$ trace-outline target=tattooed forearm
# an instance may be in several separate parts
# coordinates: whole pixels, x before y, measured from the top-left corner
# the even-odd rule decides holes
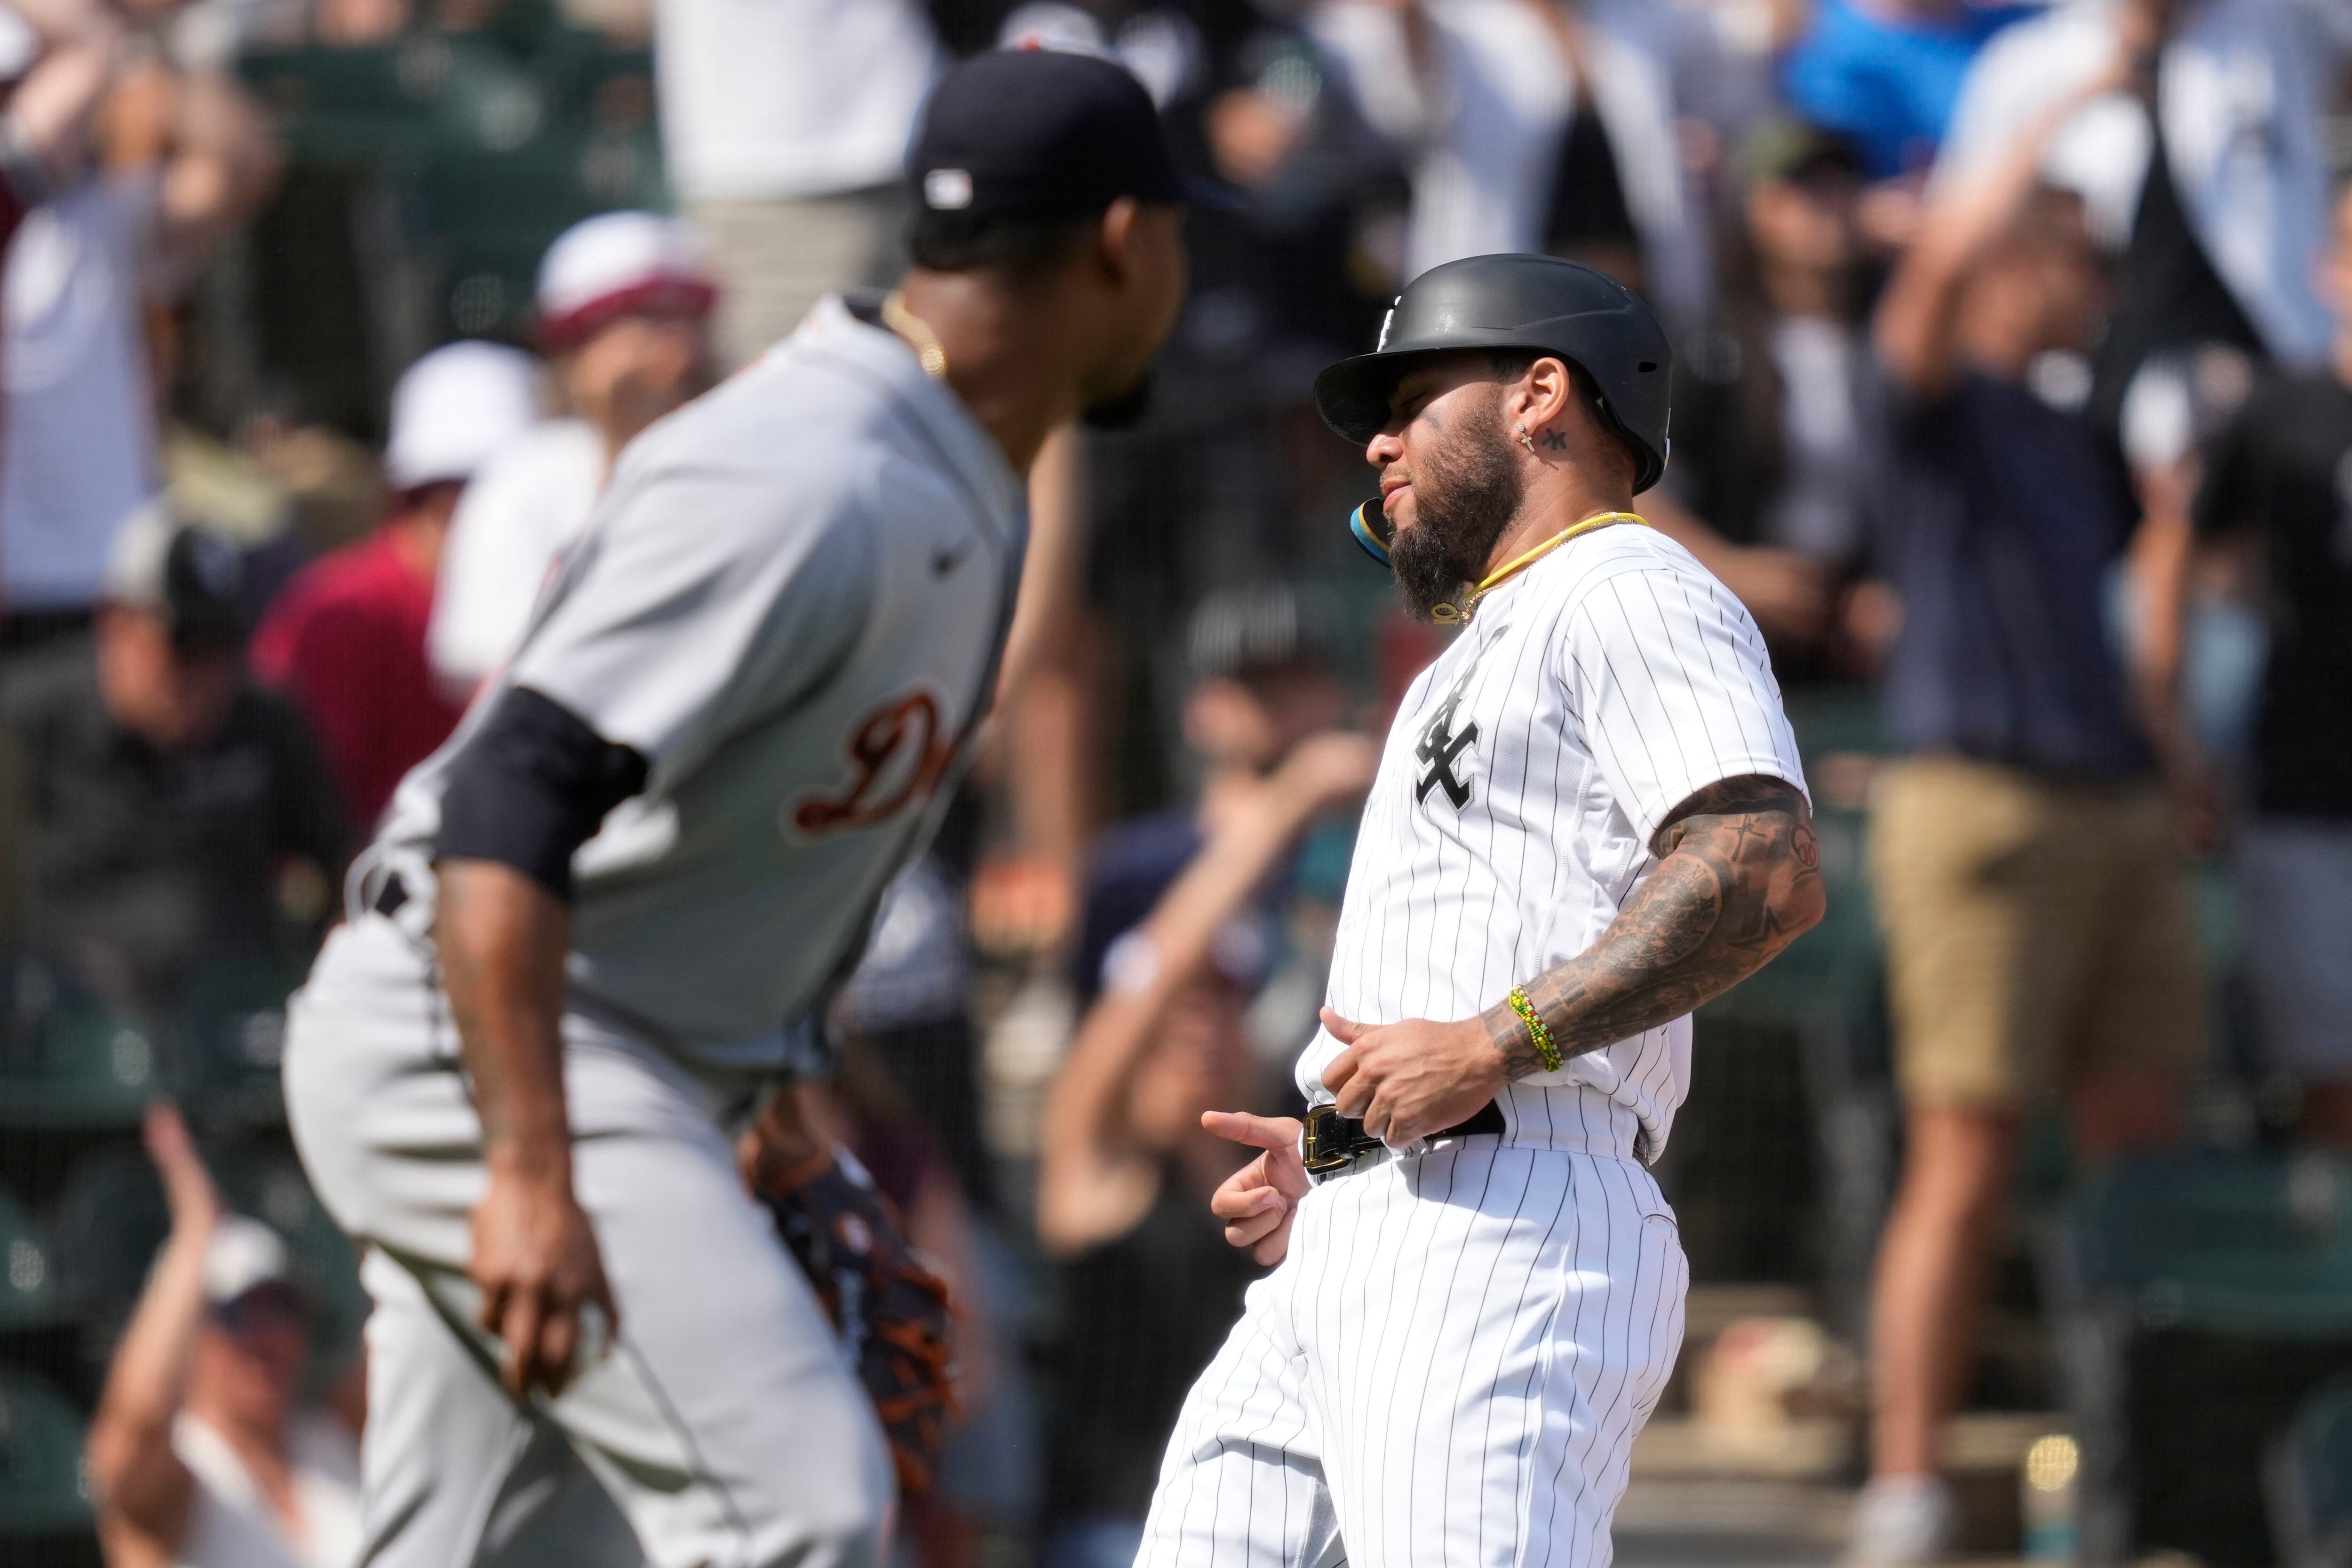
[[[1819,920],[1826,907],[1810,811],[1801,793],[1780,780],[1751,776],[1724,781],[1693,796],[1652,842],[1660,862],[1593,947],[1524,985],[1564,1058],[1597,1049],[1681,1016],[1754,973]],[[1506,1002],[1487,1011],[1484,1020],[1512,1080],[1544,1069],[1520,1021]]]

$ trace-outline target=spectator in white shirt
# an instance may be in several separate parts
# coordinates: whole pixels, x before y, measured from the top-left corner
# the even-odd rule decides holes
[[[483,466],[460,499],[442,555],[427,654],[444,689],[461,699],[505,660],[520,640],[535,599],[556,559],[583,526],[614,459],[635,436],[705,389],[711,383],[710,319],[719,295],[696,230],[682,221],[638,212],[615,212],[589,218],[560,236],[543,258],[536,293],[542,338],[567,414],[538,424]]]
[[[646,427],[710,386],[710,316],[720,295],[692,226],[645,212],[606,212],[564,230],[539,266],[539,340],[548,354],[565,416],[539,422],[475,473],[450,522],[425,648],[436,679],[453,699],[465,699],[518,647],[549,571],[582,529],[620,452]]]
[[[2168,321],[2199,341],[2230,337],[2202,319],[2233,304],[2255,340],[2247,345],[2295,370],[2323,363],[2332,342],[2331,319],[2312,281],[2330,206],[2325,115],[2352,58],[2352,7],[2338,0],[2072,0],[1999,35],[1979,55],[1966,82],[1935,173],[1938,184],[1981,177],[2042,111],[2108,79],[2116,84],[2073,113],[2043,154],[2042,178],[2082,194],[2095,233],[2111,247],[2128,251],[2115,336],[2165,336]],[[2228,293],[2225,300],[2148,299],[2135,310],[2133,275],[2153,207],[2168,237],[2185,227],[2202,260],[2155,258],[2148,270],[2177,278],[2209,272]],[[2102,364],[2103,380],[2115,384],[2109,419],[2136,363]],[[2152,189],[2149,174],[2168,171],[2171,190]],[[2123,319],[2145,313],[2146,327]]]
[[[11,616],[83,620],[97,598],[115,528],[156,489],[154,394],[143,336],[145,306],[180,291],[217,243],[257,211],[274,187],[279,158],[257,111],[239,88],[217,72],[174,73],[151,63],[121,77],[107,120],[117,127],[158,126],[162,147],[126,164],[89,169],[26,217],[8,253],[4,282],[5,417],[0,420],[0,579]]]
[[[1412,191],[1404,277],[1469,254],[1548,250],[1600,266],[1653,300],[1678,329],[1703,319],[1713,294],[1706,221],[1678,153],[1677,77],[1700,67],[1704,36],[1680,7],[1628,0],[1324,0],[1310,16],[1310,31],[1339,64],[1363,114],[1409,156]]]
[[[166,1563],[184,1568],[343,1568],[357,1561],[362,1544],[357,1444],[336,1418],[302,1405],[298,1395],[311,1344],[310,1298],[298,1283],[284,1243],[266,1225],[226,1212],[177,1111],[161,1102],[150,1110],[144,1132],[171,1206],[172,1230],[113,1359],[88,1442],[88,1468],[108,1562],[117,1564]]]
[[[921,5],[900,0],[656,0],[656,67],[663,135],[671,180],[710,245],[716,271],[728,290],[718,339],[727,366],[743,363],[791,332],[817,298],[894,272],[902,208],[895,191],[918,110],[944,62]]]

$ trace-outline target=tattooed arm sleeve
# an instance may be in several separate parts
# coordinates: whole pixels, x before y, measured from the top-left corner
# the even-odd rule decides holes
[[[1780,779],[1751,774],[1712,784],[1685,801],[1654,836],[1651,847],[1660,861],[1592,947],[1524,985],[1565,1058],[1600,1048],[1679,1017],[1756,972],[1822,916],[1825,900],[1809,806],[1801,792]],[[1517,1014],[1504,1002],[1483,1016],[1512,1080],[1544,1069]]]

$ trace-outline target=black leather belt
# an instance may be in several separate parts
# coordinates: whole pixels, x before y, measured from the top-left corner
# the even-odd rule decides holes
[[[1306,1120],[1302,1153],[1304,1166],[1310,1174],[1322,1175],[1343,1170],[1363,1156],[1387,1148],[1381,1141],[1366,1133],[1360,1120],[1343,1116],[1328,1104],[1310,1109]],[[1507,1131],[1499,1104],[1491,1100],[1468,1119],[1430,1135],[1433,1139],[1485,1134],[1502,1135]]]

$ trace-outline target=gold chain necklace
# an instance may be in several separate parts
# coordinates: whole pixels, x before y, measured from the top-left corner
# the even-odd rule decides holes
[[[946,353],[933,331],[905,305],[902,291],[893,290],[882,301],[881,313],[884,323],[918,351],[919,364],[927,376],[938,381],[946,378],[948,364]]]
[[[1585,518],[1490,574],[1474,587],[1460,607],[1443,602],[1432,607],[1431,619],[1440,624],[1462,624],[1469,621],[1480,601],[1493,589],[1571,540],[1601,528],[1622,522],[1649,527],[1646,520],[1632,512],[1610,511]]]

